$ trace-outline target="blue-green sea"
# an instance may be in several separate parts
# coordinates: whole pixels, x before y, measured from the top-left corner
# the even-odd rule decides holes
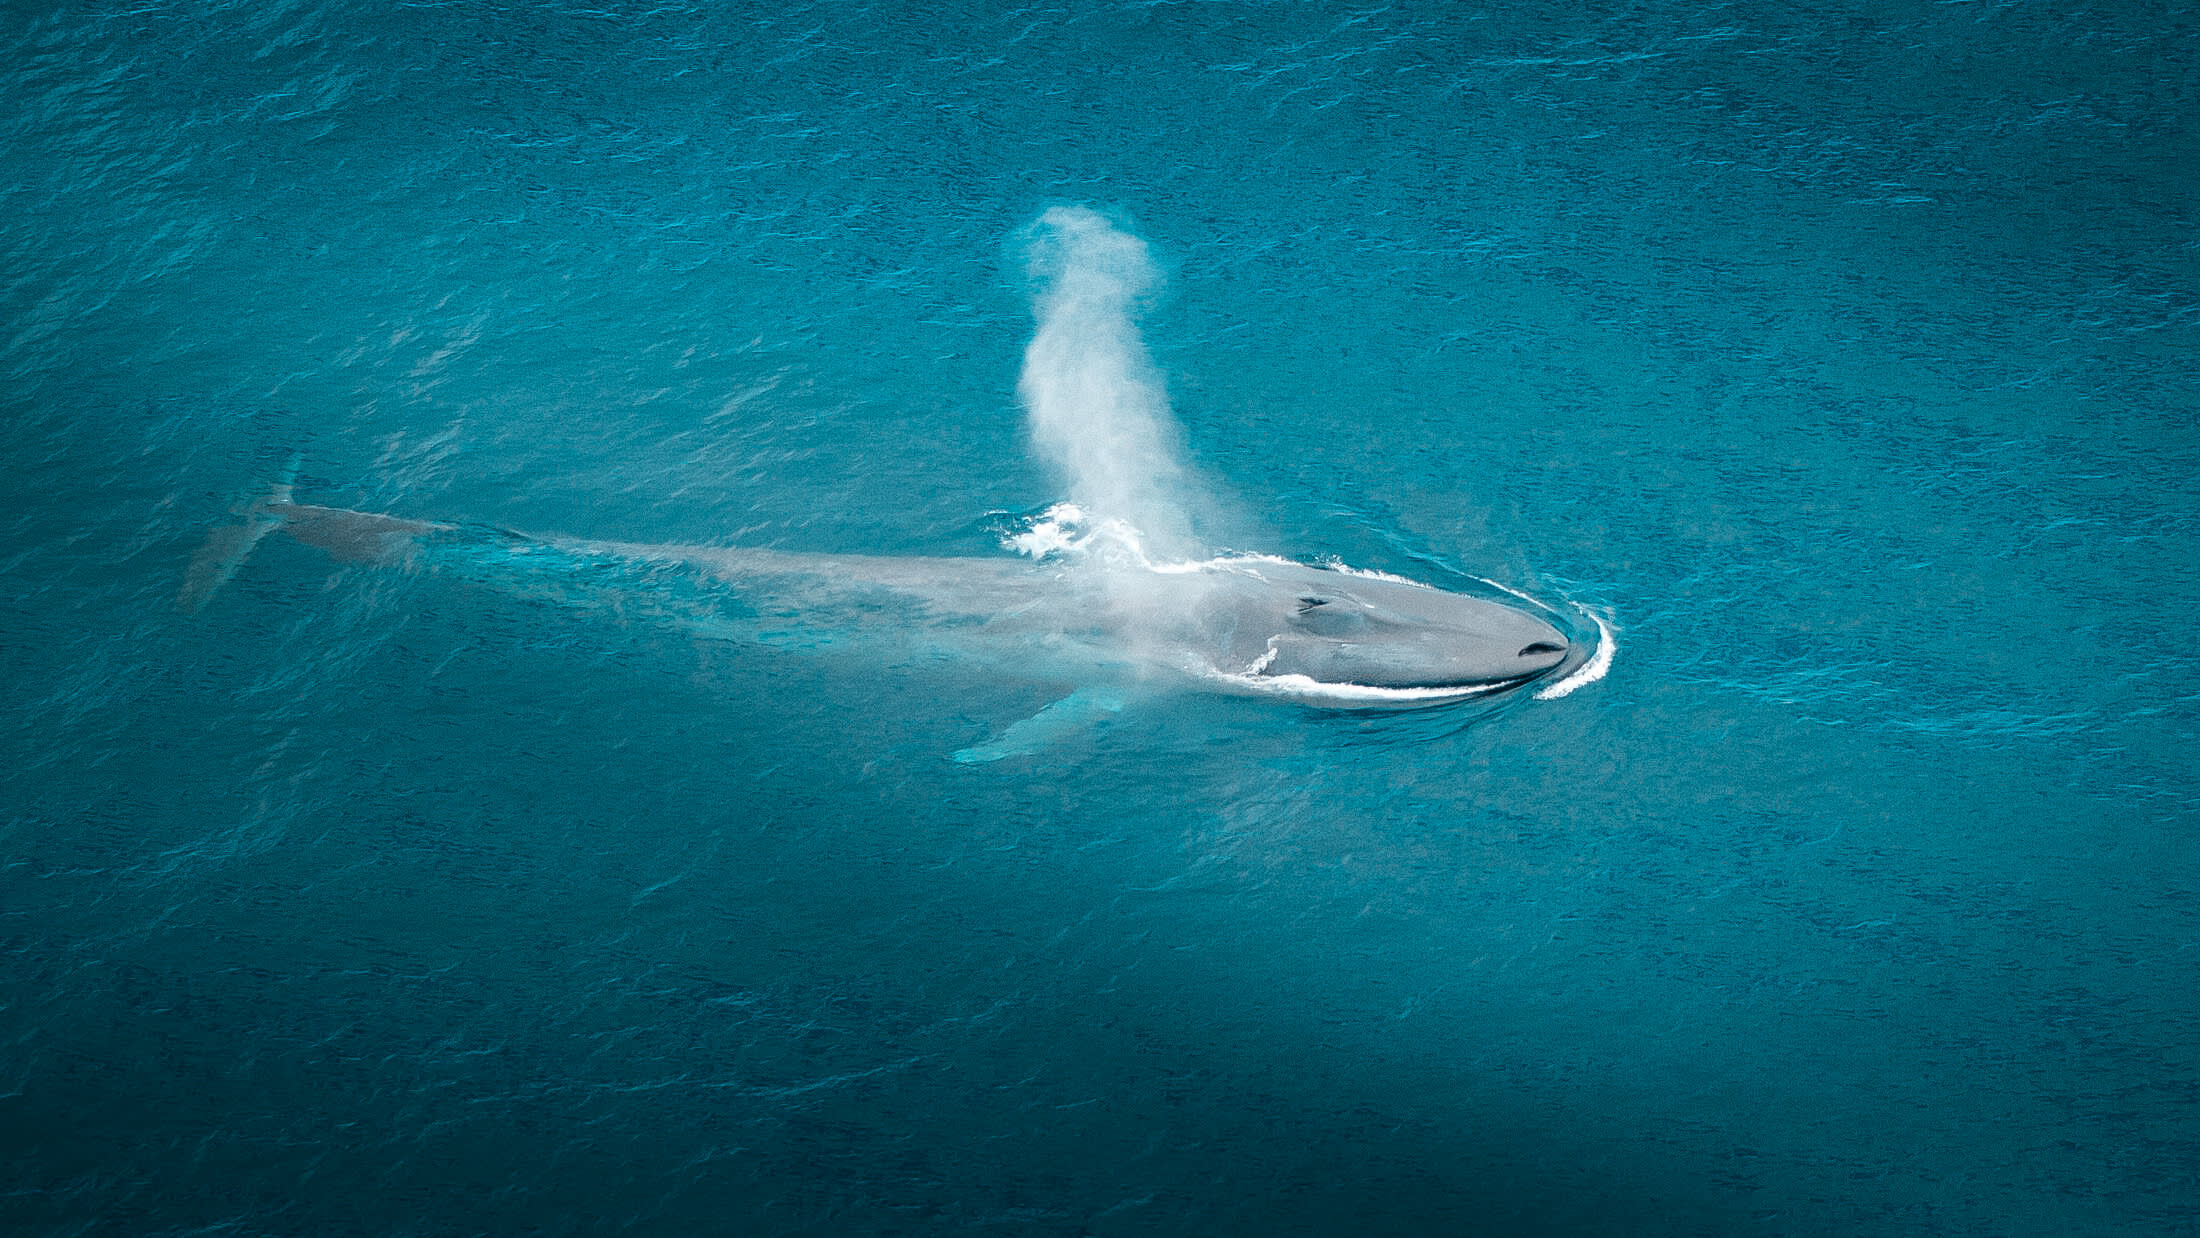
[[[2167,1234],[2200,1233],[2200,10],[2183,0],[1752,3],[1162,0],[1065,6],[69,0],[0,14],[0,1232],[25,1235]],[[1562,691],[1411,710],[1339,709],[1150,680],[1025,743],[1077,676],[878,622],[868,642],[737,589],[578,562],[564,578],[314,543],[292,521],[210,576],[204,546],[291,501],[478,531],[478,545],[674,545],[891,561],[1000,561],[1106,470],[1129,470],[1203,552],[1330,563],[1547,606],[1601,662]],[[1091,220],[1151,269],[1098,340],[1128,367],[1048,424],[1031,377],[1049,301],[1045,220]],[[1153,432],[1111,438],[1128,389]]]

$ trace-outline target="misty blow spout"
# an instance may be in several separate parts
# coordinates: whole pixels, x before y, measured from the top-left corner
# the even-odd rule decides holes
[[[1162,285],[1146,244],[1088,208],[1058,207],[1045,212],[1028,233],[1029,272],[1035,283],[1035,333],[1026,351],[1019,386],[1034,446],[1066,487],[1070,500],[1097,519],[1119,521],[1139,530],[1151,548],[1173,556],[1195,550],[1186,516],[1191,490],[1164,384],[1148,355],[1135,318]]]

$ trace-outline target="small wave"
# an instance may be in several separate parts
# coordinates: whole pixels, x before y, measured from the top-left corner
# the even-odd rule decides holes
[[[1514,597],[1538,609],[1554,615],[1564,614],[1559,609],[1542,600],[1515,588],[1485,577],[1469,575],[1470,579]],[[1571,604],[1584,614],[1589,614],[1586,608],[1577,603]],[[1599,622],[1600,633],[1604,626]],[[1595,620],[1595,615],[1590,615],[1591,620]]]
[[[1208,677],[1251,694],[1286,698],[1320,706],[1367,708],[1421,706],[1471,699],[1499,694],[1516,685],[1509,683],[1413,688],[1394,688],[1348,683],[1329,683],[1296,674],[1273,676],[1251,673],[1233,673],[1209,670]]]
[[[1039,516],[1031,518],[1023,529],[1002,539],[1003,548],[1038,560],[1078,548],[1081,540],[1080,531],[1088,519],[1083,509],[1073,503],[1056,503]]]
[[[1324,567],[1344,575],[1377,580],[1420,588],[1434,589],[1436,586],[1383,571],[1356,567],[1331,557],[1324,563]]]
[[[1575,609],[1595,623],[1598,634],[1597,649],[1590,659],[1572,673],[1535,693],[1534,700],[1553,700],[1562,698],[1584,686],[1602,679],[1608,674],[1616,649],[1615,629],[1603,618],[1579,603],[1573,603]]]
[[[1298,566],[1294,561],[1271,555],[1237,553],[1203,559],[1155,559],[1148,551],[1144,530],[1118,517],[1094,521],[1076,502],[1064,501],[1053,505],[1001,539],[1002,548],[1037,560],[1081,558],[1105,565],[1128,567],[1158,574],[1179,575],[1218,570],[1258,571],[1248,565]]]

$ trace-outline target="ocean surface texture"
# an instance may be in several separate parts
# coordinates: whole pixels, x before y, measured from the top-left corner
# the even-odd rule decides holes
[[[0,1229],[11,1235],[2196,1234],[2200,1202],[2200,9],[2189,3],[1219,3],[955,5],[63,0],[0,18]],[[748,592],[530,537],[1002,564],[1063,541],[1094,498],[1154,555],[1268,554],[1531,598],[1602,658],[1563,691],[1412,711],[1331,709],[1134,671],[1103,695],[1044,660],[965,657],[963,627],[911,628],[853,602],[832,624]],[[283,490],[296,502],[449,524],[476,557],[276,526]]]

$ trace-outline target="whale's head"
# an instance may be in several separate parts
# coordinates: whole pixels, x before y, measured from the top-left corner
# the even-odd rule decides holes
[[[1216,614],[1228,613],[1232,649],[1251,655],[1243,672],[1255,680],[1305,682],[1325,687],[1375,689],[1414,696],[1478,695],[1517,686],[1547,674],[1566,660],[1571,648],[1567,637],[1548,622],[1512,606],[1386,577],[1269,561],[1235,567],[1215,583]]]

